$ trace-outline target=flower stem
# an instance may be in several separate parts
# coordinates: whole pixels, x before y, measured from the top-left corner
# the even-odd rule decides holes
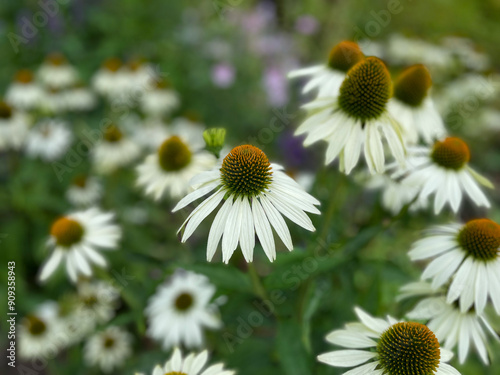
[[[248,263],[248,268],[247,268],[252,284],[254,291],[254,292],[257,296],[263,300],[268,300],[267,292],[266,291],[263,285],[256,269],[254,265],[254,263]]]

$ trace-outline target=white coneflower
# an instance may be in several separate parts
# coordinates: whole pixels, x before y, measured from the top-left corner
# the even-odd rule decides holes
[[[68,110],[66,91],[59,88],[49,87],[44,90],[44,94],[40,101],[40,109],[43,113],[47,113],[56,115],[60,115]]]
[[[40,305],[33,314],[25,316],[17,327],[18,333],[19,356],[24,359],[43,358],[49,356],[53,356],[62,349],[67,346],[67,335],[64,331],[64,327],[58,316],[58,308],[57,303],[49,301]]]
[[[400,213],[402,208],[410,203],[409,211],[413,212],[425,209],[430,205],[428,199],[419,195],[420,191],[418,187],[407,184],[392,178],[386,174],[379,174],[377,175],[372,175],[366,183],[366,187],[370,189],[378,189],[382,190],[382,197],[381,202],[383,207],[394,215]]]
[[[86,343],[84,349],[84,358],[88,366],[97,366],[104,372],[108,373],[122,366],[132,353],[132,335],[126,331],[116,326],[111,326],[101,332],[99,332],[90,337]]]
[[[162,116],[167,115],[177,108],[180,102],[179,95],[174,90],[170,88],[168,83],[164,80],[158,79],[154,82],[154,86],[144,91],[141,98],[141,110],[146,114],[150,116]]]
[[[455,137],[449,137],[441,141],[437,141],[433,147],[412,147],[408,149],[407,169],[401,169],[392,176],[405,176],[402,181],[409,185],[421,188],[420,196],[424,199],[435,193],[434,206],[434,211],[437,215],[447,203],[450,205],[453,211],[457,212],[462,201],[463,194],[467,194],[477,206],[490,207],[490,203],[476,182],[493,189],[493,184],[469,166],[470,152],[465,142]]]
[[[92,151],[93,164],[96,172],[103,174],[109,174],[121,167],[127,166],[139,156],[140,152],[140,148],[125,134],[122,131],[117,125],[111,124],[105,129],[102,140],[96,144]]]
[[[204,143],[201,137],[202,133],[202,129],[181,128],[173,128],[168,137],[165,137],[155,153],[147,156],[144,162],[137,167],[138,175],[137,184],[143,187],[146,194],[152,196],[157,200],[161,198],[165,193],[171,198],[177,199],[187,194],[190,190],[189,182],[196,175],[204,171],[211,169],[215,164],[216,160],[214,156],[208,152],[203,150]]]
[[[441,138],[446,135],[446,131],[440,115],[435,108],[429,93],[432,83],[431,77],[428,70],[424,65],[418,64],[410,67],[403,71],[395,82],[393,98],[388,102],[388,110],[398,121],[401,124],[403,132],[403,137],[408,144],[417,144],[420,139],[429,144],[436,140]]]
[[[67,59],[61,53],[54,53],[49,55],[37,72],[38,77],[43,84],[49,87],[60,89],[70,87],[78,81],[78,73],[74,67],[68,63]]]
[[[276,257],[275,244],[271,227],[273,227],[287,248],[291,251],[293,246],[290,234],[282,215],[309,231],[315,231],[313,224],[305,212],[321,214],[315,206],[320,202],[307,193],[291,178],[284,173],[282,167],[270,163],[264,152],[252,145],[242,145],[232,149],[222,162],[222,166],[194,177],[192,181],[195,191],[183,198],[174,208],[174,212],[209,193],[216,190],[211,196],[203,201],[189,216],[180,229],[185,227],[181,242],[186,241],[203,220],[224,201],[213,222],[208,236],[207,259],[212,260],[222,236],[222,253],[224,262],[228,263],[239,242],[245,261],[252,262],[256,234],[269,260],[273,261]]]
[[[121,74],[123,75],[126,86],[125,89],[132,95],[138,95],[151,88],[154,83],[158,78],[156,73],[153,67],[141,59],[137,58],[127,62],[127,63],[122,69]]]
[[[0,100],[0,150],[9,149],[7,148],[18,149],[21,147],[25,140],[29,131],[28,122],[28,117],[24,114],[16,110],[5,102]]]
[[[25,148],[28,155],[32,157],[39,157],[46,161],[53,161],[63,156],[70,146],[73,139],[73,135],[64,121],[56,119],[45,119],[36,124],[30,131],[27,137]]]
[[[411,283],[401,288],[404,297],[415,296],[426,296],[406,315],[411,319],[427,321],[427,326],[433,331],[440,342],[443,342],[446,349],[451,350],[458,344],[459,361],[463,364],[467,358],[471,344],[475,347],[484,364],[489,364],[487,349],[487,338],[485,334],[485,330],[498,340],[499,338],[485,316],[477,314],[473,308],[463,313],[455,303],[447,303],[445,298],[441,295],[446,290],[434,290],[430,284],[420,282],[418,283]]]
[[[69,202],[75,206],[87,206],[94,205],[101,198],[103,191],[101,184],[96,177],[90,177],[83,175],[77,175],[73,180],[70,186],[66,192],[66,197]]]
[[[53,252],[41,269],[40,276],[40,280],[44,281],[53,273],[62,261],[66,261],[66,269],[69,276],[72,281],[76,282],[79,273],[87,276],[92,276],[92,270],[90,264],[93,263],[101,267],[106,267],[106,260],[96,249],[111,250],[115,250],[118,242],[121,237],[121,232],[120,227],[112,223],[114,215],[111,213],[104,213],[96,208],[89,208],[89,209],[72,213],[58,219],[53,223],[50,232],[49,246],[54,248]]]
[[[34,80],[33,74],[30,70],[24,69],[17,72],[13,82],[8,87],[5,96],[5,100],[14,107],[21,110],[32,110],[38,108],[38,107],[43,96],[43,90]]]
[[[122,63],[120,59],[116,58],[110,58],[104,62],[100,69],[96,72],[92,79],[92,84],[95,90],[100,94],[110,99],[112,99],[123,95],[128,83],[122,69]]]
[[[198,354],[191,353],[187,356],[183,358],[181,351],[176,347],[171,358],[166,362],[164,366],[157,365],[153,370],[152,375],[228,375],[234,375],[235,371],[225,370],[224,368],[224,364],[220,363],[211,366],[207,368],[205,368],[208,358],[208,351],[206,350]],[[135,373],[138,375],[145,375],[143,374]]]
[[[95,94],[91,90],[84,86],[80,82],[72,87],[65,91],[64,97],[66,108],[70,111],[87,111],[91,110],[95,108],[97,104],[97,99]]]
[[[210,302],[216,290],[207,277],[191,272],[179,270],[166,282],[158,287],[156,293],[151,297],[145,310],[148,321],[148,335],[158,341],[162,343],[163,348],[167,349],[182,344],[190,348],[203,346],[203,328],[218,329],[221,325],[216,306]]]
[[[488,219],[476,219],[468,222],[464,225],[456,224],[444,225],[433,228],[429,231],[429,236],[415,242],[409,254],[411,260],[418,260],[430,258],[435,258],[426,268],[422,275],[422,279],[432,279],[432,288],[438,288],[450,280],[451,284],[448,289],[447,300],[448,304],[459,299],[460,308],[462,312],[467,312],[473,305],[479,315],[483,312],[489,296],[497,312],[500,316],[500,256],[500,225]]]
[[[338,96],[340,87],[346,76],[347,71],[354,65],[364,58],[364,56],[359,47],[355,42],[347,41],[343,41],[334,46],[330,52],[327,65],[318,65],[306,68],[298,69],[290,72],[287,77],[291,78],[309,76],[311,77],[307,84],[306,84],[301,92],[306,93],[318,89],[318,97],[333,97]]]
[[[447,363],[453,356],[452,352],[441,348],[435,334],[425,325],[413,322],[399,322],[389,316],[385,320],[373,317],[357,307],[355,311],[361,323],[348,323],[344,329],[331,332],[326,338],[328,342],[346,348],[317,356],[319,361],[334,367],[354,367],[345,374],[382,375],[412,375],[416,374],[437,375],[461,375],[458,371]]]
[[[404,164],[405,153],[404,144],[399,123],[390,115],[387,109],[387,104],[392,93],[392,84],[389,72],[382,61],[375,57],[369,57],[360,61],[349,70],[346,77],[341,86],[338,97],[319,98],[303,106],[309,111],[307,119],[297,128],[296,135],[307,134],[303,145],[308,146],[320,140],[325,140],[328,144],[326,155],[326,165],[338,157],[340,161],[340,169],[348,175],[359,161],[363,146],[365,159],[371,173],[382,173],[384,169],[385,158],[382,138],[385,138],[393,155],[400,164]]]

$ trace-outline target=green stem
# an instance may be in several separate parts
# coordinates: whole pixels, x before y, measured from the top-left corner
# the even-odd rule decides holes
[[[263,285],[256,269],[254,265],[254,263],[248,263],[248,268],[247,268],[252,284],[254,291],[257,296],[263,300],[267,300],[269,299],[267,295],[267,293]]]

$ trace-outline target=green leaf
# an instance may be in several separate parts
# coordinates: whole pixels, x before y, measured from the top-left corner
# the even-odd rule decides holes
[[[219,264],[192,264],[190,265],[182,265],[183,268],[206,275],[214,285],[215,284],[218,288],[227,290],[248,293],[253,293],[252,284],[249,276],[237,269],[229,265]]]
[[[312,373],[311,366],[311,362],[302,340],[302,332],[301,325],[293,319],[280,320],[278,324],[277,345],[277,349],[280,360],[280,363],[284,371],[282,371],[288,375],[303,375]]]

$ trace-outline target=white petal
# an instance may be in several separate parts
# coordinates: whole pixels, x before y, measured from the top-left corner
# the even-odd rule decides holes
[[[357,366],[364,363],[369,360],[375,357],[377,354],[373,352],[357,350],[340,350],[322,354],[317,357],[319,361],[328,364],[332,366],[341,367],[352,367]]]

